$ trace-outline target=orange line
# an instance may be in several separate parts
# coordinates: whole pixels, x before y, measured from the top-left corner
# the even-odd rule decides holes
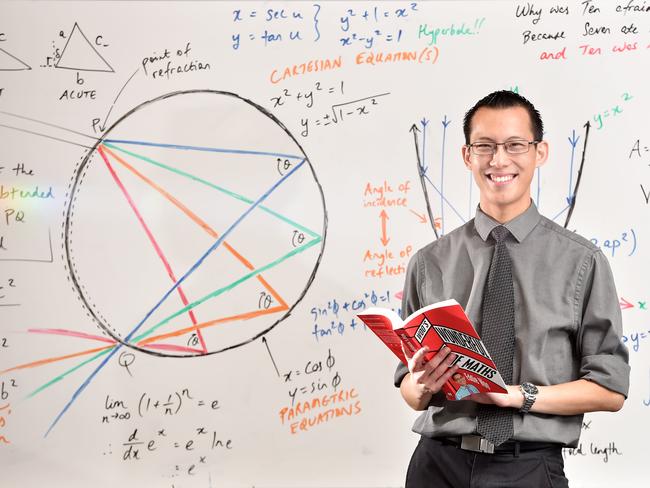
[[[225,322],[250,319],[258,316],[283,311],[289,308],[286,306],[280,306],[263,310],[258,310],[228,317],[213,320],[164,334],[151,337],[143,340],[138,343],[138,345],[144,345],[161,339],[165,339],[182,335],[188,332],[213,326]]]
[[[135,214],[149,240],[162,262],[173,284],[177,282],[176,278],[170,264],[152,233],[132,198],[119,177],[110,163],[104,151],[105,147],[100,145],[98,151],[104,160],[111,175],[124,195],[131,208]],[[179,294],[183,305],[187,306],[189,303],[183,290],[179,285],[176,290]],[[197,322],[195,315],[194,310],[189,310],[189,314],[190,318],[195,325]],[[207,352],[207,347],[201,334],[197,332],[200,341],[205,352]],[[107,150],[106,152],[115,158],[115,154]]]
[[[92,349],[63,356],[56,357],[44,359],[20,365],[4,370],[0,371],[0,375],[13,371],[31,368],[76,357],[90,354],[108,349],[115,347],[115,345],[111,345]]]
[[[264,285],[271,294],[280,304],[280,305],[286,309],[290,308],[289,307],[288,305],[281,297],[261,275],[257,275],[258,280]]]
[[[155,189],[160,193],[184,213],[193,221],[207,232],[213,238],[218,239],[219,236],[217,232],[176,198],[136,169],[119,156],[103,145],[103,149],[122,165]],[[288,305],[272,286],[260,275],[256,275],[257,279],[266,289],[280,304],[281,310],[288,309]],[[245,266],[250,270],[254,270],[254,266],[244,257],[235,250],[227,241],[223,242],[224,247]],[[190,328],[182,329],[190,332],[194,330],[198,332],[202,328],[201,324],[197,324],[194,329]],[[150,342],[151,338],[144,341],[144,343]]]

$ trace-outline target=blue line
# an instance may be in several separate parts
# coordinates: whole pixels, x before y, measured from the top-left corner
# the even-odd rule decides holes
[[[304,156],[298,156],[286,154],[268,152],[247,150],[229,149],[194,146],[177,145],[139,141],[119,140],[107,139],[102,142],[109,143],[126,144],[165,148],[181,150],[189,150],[210,152],[227,153],[237,154],[256,155],[270,156],[295,159],[304,159]]]
[[[129,342],[132,337],[146,321],[171,294],[180,286],[182,282],[200,266],[210,253],[217,249],[226,237],[240,224],[242,220],[284,182],[304,164],[307,159],[303,159],[300,163],[280,179],[268,190],[260,197],[233,223],[201,257],[172,287],[125,338],[123,342]],[[85,389],[96,375],[107,363],[116,352],[124,345],[120,343],[112,350],[75,392],[72,397],[55,419],[46,432],[45,437],[46,437],[77,398],[81,392]]]
[[[446,129],[447,125],[445,124],[446,120],[446,115],[443,124],[443,137],[441,151],[441,179],[440,184],[441,206],[441,235],[445,235],[445,227],[444,206],[443,202],[444,184],[444,163],[446,135]]]
[[[554,217],[553,218],[552,220],[554,221],[561,215],[569,209],[571,205],[568,205]]]
[[[423,134],[422,143],[422,158],[420,170],[420,173],[424,172],[424,168],[426,168],[426,159],[425,155],[426,145],[426,125],[428,124],[422,124],[422,130]]]
[[[575,145],[571,144],[572,146],[571,158],[570,163],[570,174],[569,185],[569,189],[568,198],[572,198],[573,194],[572,179],[575,150]],[[575,136],[575,129],[574,131],[574,138]]]
[[[442,194],[438,188],[433,184],[428,176],[429,175],[424,175],[424,176],[429,183],[430,183],[434,190],[436,190],[443,200],[443,201],[447,203],[450,207],[463,222],[464,223],[466,223],[466,221],[460,214]]]

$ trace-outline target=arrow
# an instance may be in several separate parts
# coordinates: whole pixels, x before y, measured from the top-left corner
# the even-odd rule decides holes
[[[265,345],[266,347],[274,367],[278,376],[279,378],[280,376],[280,374],[276,364],[272,355],[270,349],[268,345],[268,342],[265,337],[262,337],[262,341]]]
[[[634,308],[634,305],[629,302],[623,298],[621,296],[619,303],[621,310],[629,309],[630,308]]]
[[[431,223],[436,239],[439,237],[437,231],[435,227],[427,190],[425,181],[424,177],[425,175],[422,170],[422,166],[420,158],[418,138],[418,132],[421,132],[414,123],[409,130],[413,133],[417,162],[418,172],[423,190],[424,195],[428,214],[430,223]]]
[[[571,155],[570,165],[569,192],[568,196],[566,199],[568,205],[572,204],[574,200],[574,195],[571,194],[573,187],[573,166],[575,153],[575,149],[578,141],[579,141],[580,137],[576,137],[575,128],[572,132],[572,136],[568,138],[568,140],[572,148]]]
[[[575,187],[571,196],[570,206],[564,226],[566,228],[567,228],[575,206],[580,182],[585,161],[586,151],[589,133],[591,124],[588,120],[584,125],[585,129],[585,134],[583,144],[581,160]]]
[[[139,70],[139,67],[128,79],[122,88],[121,88],[113,102],[102,124],[98,125],[101,132],[105,132],[107,122],[110,115],[118,99],[121,95],[125,88],[136,74]]]
[[[411,209],[408,210],[418,217],[420,223],[427,223],[427,220],[426,215],[422,215],[418,213]]]
[[[446,133],[448,125],[452,122],[447,120],[447,116],[445,113],[444,119],[441,121],[443,125],[443,134],[441,152],[441,175],[440,182],[441,204],[441,210],[442,232],[444,235],[444,225],[445,221],[444,214],[444,197],[443,199],[444,191],[444,171],[445,159]]]
[[[390,240],[391,239],[386,237],[386,222],[389,218],[384,208],[380,214],[380,217],[382,221],[382,234],[381,241],[384,246],[386,246]]]
[[[421,167],[424,174],[428,171],[428,166],[426,166],[426,130],[429,120],[423,117],[420,122],[422,127],[422,162]]]

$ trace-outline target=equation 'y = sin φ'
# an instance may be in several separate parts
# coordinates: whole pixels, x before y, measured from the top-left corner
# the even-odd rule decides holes
[[[387,92],[376,95],[363,98],[339,104],[335,104],[331,106],[333,116],[332,122],[336,123],[343,120],[343,107],[359,103],[364,101],[369,100],[372,105],[377,105],[376,99],[385,96],[390,95],[390,92]],[[338,111],[338,118],[337,115],[337,109]]]

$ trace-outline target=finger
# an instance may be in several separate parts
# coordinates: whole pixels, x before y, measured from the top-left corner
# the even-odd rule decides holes
[[[431,383],[427,383],[428,387],[433,390],[438,391],[460,368],[458,364],[450,367],[445,365],[446,370],[440,375]],[[433,378],[433,376],[429,378]]]
[[[436,367],[431,371],[430,376],[434,381],[438,379],[450,369],[456,360],[458,354],[450,352],[445,355]]]
[[[452,362],[455,355],[451,355],[451,349],[447,346],[443,346],[428,362],[426,365],[427,373],[431,374],[442,364],[451,357]]]
[[[402,341],[401,345],[402,351],[406,358],[409,360],[413,357],[414,353],[411,351],[409,347],[407,347]]]
[[[424,370],[426,365],[426,355],[429,351],[429,348],[425,346],[417,351],[409,360],[409,368],[411,372]]]

